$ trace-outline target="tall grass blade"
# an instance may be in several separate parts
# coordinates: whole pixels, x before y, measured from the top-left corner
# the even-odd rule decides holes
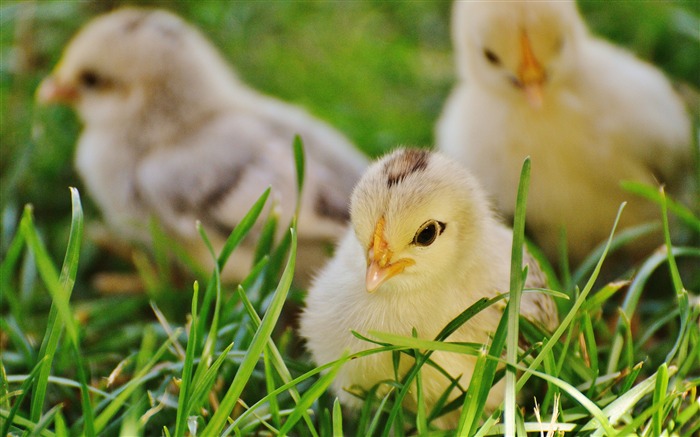
[[[194,359],[196,346],[198,342],[197,334],[199,321],[197,308],[199,291],[198,283],[195,281],[191,306],[191,323],[181,377],[181,381],[179,393],[174,436],[179,437],[184,436],[187,429],[187,421],[190,411],[187,407],[190,405],[190,393],[193,381],[192,380],[194,369]],[[207,364],[201,361],[199,367],[204,368]]]
[[[694,215],[692,210],[681,203],[667,197],[663,190],[637,181],[621,181],[621,187],[625,190],[636,195],[652,201],[662,207],[665,211],[667,209],[682,221],[686,225],[697,233],[700,233],[700,220]]]
[[[690,311],[688,294],[683,285],[674,255],[670,234],[667,209],[668,205],[668,200],[662,186],[660,190],[663,227],[667,259],[672,281],[678,302],[680,314],[680,323],[679,334],[673,347],[667,356],[666,361],[670,362],[672,358],[676,355],[686,334]],[[700,232],[700,222],[697,230]]]
[[[269,338],[268,347],[271,361],[277,373],[281,378],[283,383],[287,383],[292,380],[291,373],[287,367],[282,356],[273,340]],[[252,304],[248,298],[242,286],[238,286],[238,294],[253,324],[254,329],[258,330],[261,323],[260,318]],[[308,414],[304,413],[304,419],[308,426],[309,430],[313,436],[318,436],[314,428],[313,422]],[[301,396],[295,387],[291,387],[290,394],[295,403],[299,403]]]
[[[227,239],[217,259],[217,266],[207,286],[201,307],[200,318],[205,321],[209,319],[209,314],[210,308],[213,302],[218,300],[217,296],[220,296],[220,273],[224,268],[231,254],[247,235],[255,224],[264,207],[272,189],[269,186],[260,196],[242,219],[235,227]],[[202,338],[206,323],[202,323],[197,337]],[[209,240],[200,225],[200,234],[205,242]],[[211,336],[211,332],[216,332],[214,328],[214,322],[210,331],[209,341],[211,342],[216,338]],[[212,342],[204,346],[207,348],[207,353],[211,353]],[[209,242],[209,251],[214,252]]]
[[[32,220],[31,208],[26,208],[20,226],[25,240],[35,255],[47,288],[52,297],[52,304],[48,319],[47,330],[43,339],[38,358],[42,363],[42,368],[34,385],[30,411],[30,419],[37,422],[41,416],[45,400],[49,376],[63,326],[72,334],[71,338],[73,346],[78,347],[77,328],[71,311],[69,307],[69,302],[76,276],[83,228],[83,216],[79,193],[75,188],[71,188],[72,210],[71,228],[69,235],[68,245],[60,278],[58,278],[54,267],[45,248],[39,239]],[[63,325],[58,318],[59,313],[63,320]]]
[[[297,242],[295,229],[290,229],[292,236],[291,249],[288,262],[270,305],[262,320],[260,327],[256,332],[230,387],[221,402],[219,408],[203,431],[203,435],[219,435],[225,426],[228,416],[235,406],[256,365],[269,338],[280,314],[291,284],[294,270]]]
[[[653,405],[663,405],[665,402],[668,385],[669,381],[668,368],[666,363],[664,363],[658,368],[655,384],[655,388],[653,398]],[[663,422],[663,413],[662,409],[658,409],[653,415],[652,424],[653,435],[661,435]]]
[[[549,351],[555,346],[563,333],[569,328],[579,309],[585,301],[597,278],[610,246],[622,212],[625,205],[624,202],[618,210],[611,232],[600,258],[591,276],[583,289],[571,308],[558,327],[547,342],[545,342],[537,357],[534,358],[532,362],[527,368],[534,369],[538,367],[544,359]],[[516,390],[520,390],[530,377],[530,373],[525,373],[518,381]]]
[[[523,265],[524,235],[526,208],[530,176],[531,162],[529,156],[523,162],[517,194],[514,221],[512,234],[513,234],[510,275],[510,295],[507,307],[508,321],[506,343],[506,353],[507,361],[513,363],[517,362],[517,355],[518,349],[520,304],[524,281]],[[504,421],[506,434],[515,435],[516,407],[516,395],[517,391],[516,384],[516,374],[512,371],[507,371],[505,383],[505,416]]]
[[[342,420],[343,422],[342,411],[341,406],[338,398],[335,398],[333,405],[332,421],[333,431],[333,437],[342,437],[344,433],[343,432],[343,425]]]
[[[497,371],[498,361],[493,359],[489,360],[488,357],[496,358],[500,357],[507,338],[508,318],[504,312],[495,333],[487,355],[482,351],[477,360],[467,392],[458,424],[457,431],[457,435],[473,435],[479,423],[484,410],[485,405]]]

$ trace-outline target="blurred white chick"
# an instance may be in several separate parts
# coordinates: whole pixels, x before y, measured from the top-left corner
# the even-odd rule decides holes
[[[375,347],[351,335],[351,329],[366,335],[368,331],[379,331],[411,336],[413,327],[420,338],[432,339],[455,317],[479,299],[508,291],[512,237],[512,231],[499,222],[492,212],[482,189],[462,166],[440,154],[418,149],[399,149],[370,166],[353,191],[351,203],[351,228],[339,244],[334,257],[315,279],[309,291],[299,328],[316,363],[322,364],[340,358],[346,349],[352,353]],[[353,387],[367,390],[381,381],[394,378],[391,353],[380,353],[349,361],[341,368],[333,384],[341,402],[352,407],[360,406],[358,399],[346,391]],[[474,317],[450,336],[447,341],[487,343],[498,324],[504,307],[491,306]],[[558,322],[556,308],[550,296],[538,293],[525,293],[522,299],[521,314],[551,330]],[[431,358],[466,388],[473,372],[475,356],[435,351]],[[423,393],[428,412],[450,384],[447,377],[426,365],[422,369]],[[530,272],[525,287],[543,287],[545,281],[537,263],[525,253]],[[460,412],[456,411],[439,419],[437,425],[446,428],[454,427]],[[493,389],[486,407],[493,408],[503,399],[502,389]],[[411,363],[402,356],[401,370],[404,374]],[[455,388],[450,395],[450,401],[461,393]],[[407,406],[415,409],[415,398],[411,398]]]
[[[519,2],[456,2],[453,11],[452,34],[460,80],[449,99],[436,128],[438,148],[463,163],[480,179],[502,213],[513,215],[521,164],[527,155],[532,156],[532,172],[527,221],[528,228],[551,259],[557,258],[561,228],[566,228],[570,259],[576,264],[609,234],[619,205],[624,201],[628,202],[621,219],[621,228],[660,218],[659,206],[624,191],[619,185],[620,180],[633,180],[650,184],[665,183],[670,193],[689,187],[690,121],[683,105],[661,72],[624,51],[589,34],[574,2],[523,1]],[[649,243],[660,244],[662,239],[652,239],[631,250],[646,250]]]
[[[208,41],[197,30],[172,13],[162,10],[123,8],[94,19],[71,40],[54,72],[40,84],[38,101],[72,104],[85,124],[77,148],[76,164],[87,188],[115,232],[128,240],[148,241],[148,217],[158,218],[170,236],[183,245],[206,269],[214,266],[195,228],[195,220],[201,221],[219,250],[229,233],[267,186],[273,186],[273,197],[279,208],[281,229],[291,218],[295,208],[296,188],[292,143],[295,133],[303,137],[306,153],[306,176],[298,232],[300,240],[298,265],[301,276],[319,266],[327,253],[327,245],[338,238],[348,219],[347,203],[353,186],[366,167],[368,161],[339,133],[300,109],[262,95],[240,82]],[[224,279],[239,279],[249,271],[255,241],[252,237],[247,245],[237,249],[224,272]]]

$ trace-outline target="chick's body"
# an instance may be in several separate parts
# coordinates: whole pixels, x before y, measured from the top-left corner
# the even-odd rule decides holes
[[[479,299],[492,297],[509,289],[511,232],[494,217],[479,186],[460,166],[438,154],[407,149],[394,152],[370,167],[353,192],[351,211],[352,227],[340,243],[334,257],[315,279],[306,300],[306,308],[301,320],[301,332],[314,359],[319,364],[338,359],[345,351],[358,352],[375,346],[352,336],[353,330],[365,335],[371,330],[411,336],[414,328],[420,338],[432,339],[455,317]],[[342,403],[357,407],[361,402],[345,389],[367,390],[381,381],[394,379],[391,353],[380,353],[349,361],[339,371],[333,385]],[[501,317],[503,306],[492,306],[478,314],[449,337],[448,341],[487,343]],[[553,300],[544,295],[527,293],[523,297],[521,313],[551,329],[558,322]],[[475,360],[473,356],[435,351],[431,358],[466,388],[471,377]],[[423,366],[423,393],[427,409],[432,408],[451,382],[431,366]],[[544,286],[542,275],[536,263],[531,262],[527,287]],[[459,411],[438,419],[438,426],[449,428],[455,425]],[[502,399],[501,391],[494,389],[490,395],[487,407],[494,408]],[[404,375],[411,363],[402,355],[400,372]],[[372,273],[377,262],[381,279],[378,287]],[[408,406],[415,408],[415,398],[410,398]],[[459,395],[456,388],[450,395],[450,400]],[[435,222],[434,232],[424,233]],[[387,253],[388,259],[380,260]]]
[[[366,159],[338,132],[297,108],[256,92],[240,82],[205,38],[196,30],[170,12],[127,7],[94,19],[71,41],[54,73],[42,83],[37,96],[43,101],[68,103],[75,107],[84,124],[76,155],[76,166],[86,186],[115,232],[127,240],[149,241],[148,220],[153,217],[206,268],[213,265],[194,225],[200,219],[218,249],[229,233],[267,186],[272,186],[282,225],[290,222],[297,198],[292,146],[294,135],[300,134],[306,147],[306,180],[299,220],[301,270],[314,268],[323,257],[325,246],[340,233],[347,218],[347,198],[366,165]],[[226,278],[239,279],[249,270],[252,253],[252,242],[238,250],[224,273]]]
[[[682,192],[688,185],[690,122],[682,103],[662,73],[628,53],[590,35],[572,2],[528,2],[513,4],[456,2],[453,12],[453,37],[460,81],[449,98],[437,127],[438,148],[463,163],[478,176],[494,199],[498,209],[506,214],[513,214],[519,169],[525,156],[531,156],[533,162],[528,209],[527,225],[548,255],[556,260],[561,227],[566,228],[570,257],[577,263],[608,235],[618,208],[623,201],[629,202],[621,219],[623,228],[659,218],[658,206],[621,189],[619,181],[630,180],[655,185],[663,181],[672,192]]]

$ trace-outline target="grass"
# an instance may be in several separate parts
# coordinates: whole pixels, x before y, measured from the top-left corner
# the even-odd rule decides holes
[[[162,255],[140,257],[139,271],[148,285],[145,295],[98,295],[90,282],[95,271],[129,268],[122,261],[97,249],[84,232],[100,217],[72,169],[71,158],[79,124],[66,109],[34,110],[33,89],[57,59],[68,36],[103,6],[70,2],[0,3],[2,146],[0,301],[0,435],[218,435],[283,434],[306,436],[439,434],[432,422],[443,412],[462,407],[458,434],[491,435],[553,429],[575,435],[697,435],[700,431],[700,306],[697,295],[700,288],[698,213],[655,189],[630,184],[628,189],[658,204],[665,240],[659,250],[638,261],[632,270],[609,280],[600,277],[614,252],[645,231],[615,232],[611,221],[611,240],[568,276],[550,278],[562,322],[550,336],[508,311],[488,345],[445,343],[448,334],[488,306],[508,297],[515,308],[522,284],[519,251],[514,251],[511,293],[467,308],[432,341],[377,332],[355,334],[375,344],[372,349],[317,367],[310,363],[293,328],[294,308],[303,301],[304,292],[290,284],[295,262],[294,223],[285,239],[275,243],[270,237],[275,227],[288,225],[259,214],[268,199],[266,191],[228,240],[213,272],[198,273],[195,282],[170,280]],[[432,143],[432,127],[453,79],[446,24],[450,5],[446,2],[372,3],[164,2],[201,27],[235,64],[243,78],[257,88],[303,105],[341,129],[372,156],[398,143],[424,145]],[[668,74],[698,86],[699,43],[683,23],[697,22],[700,6],[684,2],[631,4],[584,1],[580,7],[595,29],[663,67]],[[388,353],[416,360],[408,373],[388,382],[389,391],[369,390],[361,412],[344,411],[328,388],[334,373],[345,361],[376,353]],[[469,387],[457,400],[413,413],[400,406],[411,388],[422,391],[421,367],[435,365],[429,358],[436,349],[477,356],[477,365]],[[254,222],[267,222],[250,275],[235,288],[219,281],[219,271]],[[509,399],[496,412],[485,412],[486,397],[493,382],[504,379]],[[524,198],[519,199],[513,246],[522,247]],[[686,232],[693,245],[681,246],[670,239],[676,230]],[[296,141],[297,171],[303,177],[302,145]],[[524,337],[532,347],[518,348],[518,337]],[[526,170],[520,183],[527,188]]]

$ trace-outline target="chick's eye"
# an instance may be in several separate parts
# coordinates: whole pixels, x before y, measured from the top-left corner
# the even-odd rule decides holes
[[[487,60],[490,63],[495,66],[496,66],[500,65],[501,61],[500,59],[492,50],[488,49],[484,49],[483,52],[484,56]]]
[[[99,85],[101,81],[99,76],[94,71],[90,70],[85,70],[80,75],[80,83],[84,86],[88,88],[94,88]]]
[[[445,223],[440,222],[435,220],[429,220],[420,227],[416,233],[413,240],[413,244],[419,246],[428,246],[432,244],[436,239],[444,230],[446,226]]]

